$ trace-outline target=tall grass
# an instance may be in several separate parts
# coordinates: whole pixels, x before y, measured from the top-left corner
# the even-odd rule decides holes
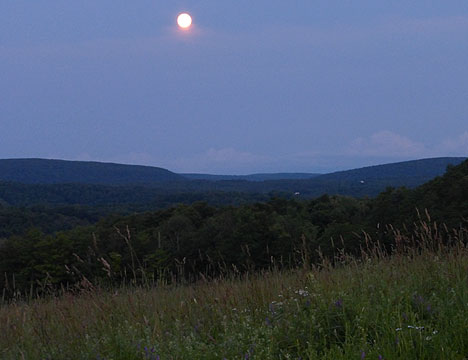
[[[436,225],[422,222],[412,237],[405,237],[393,229],[397,244],[391,254],[368,239],[368,246],[363,248],[361,257],[350,257],[340,251],[332,262],[324,258],[319,265],[304,264],[303,268],[292,271],[271,270],[260,273],[239,274],[183,286],[129,287],[123,285],[110,291],[89,288],[80,293],[7,304],[0,307],[0,359],[105,359],[109,360],[156,359],[462,359],[468,359],[468,255],[465,229],[441,232]]]

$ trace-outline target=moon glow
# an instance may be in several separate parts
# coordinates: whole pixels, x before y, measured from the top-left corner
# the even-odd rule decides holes
[[[177,18],[177,22],[178,26],[182,29],[189,29],[192,24],[192,20],[191,16],[187,13],[180,13]]]

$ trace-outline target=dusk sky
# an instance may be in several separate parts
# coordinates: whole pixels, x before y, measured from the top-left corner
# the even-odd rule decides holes
[[[76,160],[90,160],[159,166],[178,172],[241,174],[261,172],[325,172],[403,160],[431,157],[468,155],[468,1],[376,0],[280,0],[119,1],[115,0],[46,1],[0,0],[0,159],[33,157]],[[177,27],[176,16],[185,10],[193,16],[193,26],[185,32]]]

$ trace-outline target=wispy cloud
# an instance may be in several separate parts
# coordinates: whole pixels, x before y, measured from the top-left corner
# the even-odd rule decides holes
[[[433,145],[427,145],[391,131],[383,130],[366,137],[360,137],[353,140],[343,150],[332,153],[317,151],[310,151],[280,155],[273,157],[236,149],[232,147],[218,148],[210,148],[203,152],[172,157],[162,157],[146,152],[134,152],[107,157],[97,157],[83,152],[79,156],[67,159],[74,160],[97,161],[155,166],[166,168],[172,171],[183,173],[188,172],[222,174],[246,174],[260,172],[328,172],[391,162],[442,156],[468,156],[468,131],[464,131],[459,135],[452,138],[447,138]],[[49,158],[60,158],[60,156],[49,156]]]
[[[225,148],[209,148],[206,152],[195,154],[191,156],[177,158],[171,161],[172,167],[173,168],[180,172],[203,172],[226,173],[238,173],[255,172],[255,170],[261,167],[270,160],[269,158],[264,156],[245,151],[241,151],[231,147]]]
[[[449,155],[456,156],[468,156],[468,131],[466,131],[453,138],[445,139],[439,146],[439,151]]]
[[[369,137],[360,137],[352,141],[347,151],[346,151],[349,155],[360,156],[375,156],[398,157],[415,157],[428,155],[430,152],[423,143],[414,141],[409,138],[387,130],[385,130],[373,134]]]
[[[442,139],[432,145],[428,145],[421,142],[415,141],[408,137],[386,130],[372,134],[367,137],[360,137],[353,140],[345,151],[345,156],[364,157],[378,157],[408,159],[427,157],[450,156],[468,156],[468,131],[462,131],[459,135],[449,138]]]

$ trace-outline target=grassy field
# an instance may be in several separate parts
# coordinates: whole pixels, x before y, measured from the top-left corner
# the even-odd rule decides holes
[[[466,247],[466,231],[460,231],[452,247],[441,246],[420,233],[421,246],[416,250],[403,250],[388,256],[378,250],[364,252],[361,258],[338,256],[333,266],[325,260],[318,266],[308,266],[292,271],[273,270],[260,274],[252,274],[197,283],[192,285],[128,288],[122,287],[109,291],[91,288],[78,294],[65,294],[59,297],[4,304],[0,307],[0,359],[93,359],[97,360],[168,359],[462,359],[468,359],[468,251]]]

